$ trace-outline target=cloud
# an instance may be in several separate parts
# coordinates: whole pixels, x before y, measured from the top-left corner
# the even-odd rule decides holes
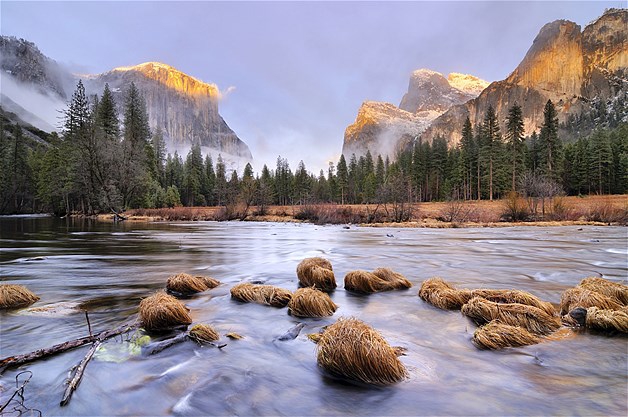
[[[226,99],[228,96],[236,90],[236,87],[234,86],[230,86],[223,90],[220,90],[219,93],[219,99],[222,100]]]

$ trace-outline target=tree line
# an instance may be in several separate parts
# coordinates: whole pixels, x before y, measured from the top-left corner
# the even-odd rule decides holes
[[[12,124],[3,112],[0,129],[0,213],[53,212],[59,215],[74,213],[92,214],[102,212],[120,213],[126,209],[189,206],[257,207],[262,214],[269,205],[303,205],[315,202],[349,204],[431,201],[453,199],[498,199],[513,191],[522,195],[587,194],[620,194],[628,192],[628,123],[616,123],[614,128],[598,129],[576,140],[564,141],[559,138],[559,127],[556,109],[550,100],[544,107],[544,121],[540,131],[526,135],[520,106],[516,103],[508,111],[501,132],[499,115],[490,106],[481,122],[473,126],[468,117],[461,132],[462,138],[457,146],[448,147],[446,139],[438,136],[430,142],[419,139],[392,160],[369,152],[359,157],[353,155],[347,160],[344,155],[316,175],[308,171],[302,161],[292,170],[287,160],[279,156],[274,167],[263,166],[257,175],[249,162],[241,173],[228,168],[221,155],[214,160],[210,154],[203,157],[199,143],[194,145],[185,157],[176,153],[167,155],[163,132],[149,128],[146,106],[140,91],[132,83],[125,94],[120,116],[111,90],[105,85],[102,95],[87,96],[80,80],[64,114],[62,135],[44,133],[32,128],[26,132],[18,123]]]

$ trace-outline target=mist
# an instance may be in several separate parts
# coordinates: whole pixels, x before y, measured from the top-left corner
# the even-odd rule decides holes
[[[0,102],[5,110],[15,113],[23,120],[44,131],[50,132],[61,130],[62,116],[62,111],[66,110],[67,105],[62,99],[43,92],[38,89],[24,83],[18,81],[8,73],[2,72],[0,76],[1,93]]]

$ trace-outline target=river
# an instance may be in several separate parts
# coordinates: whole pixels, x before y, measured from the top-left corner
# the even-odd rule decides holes
[[[31,307],[56,306],[50,314],[26,310],[0,312],[0,357],[24,353],[88,334],[83,310],[88,311],[93,331],[110,329],[135,317],[139,300],[164,287],[168,276],[180,272],[211,276],[221,281],[221,286],[185,300],[194,321],[212,324],[222,335],[234,331],[245,337],[240,340],[220,339],[228,345],[222,349],[185,342],[148,357],[133,354],[128,336],[107,341],[102,352],[88,364],[83,380],[67,407],[59,407],[69,370],[82,359],[87,346],[21,367],[33,373],[24,393],[24,406],[42,411],[43,415],[208,415],[275,416],[346,415],[403,416],[442,415],[628,415],[628,337],[561,331],[553,340],[522,348],[488,351],[477,350],[470,340],[476,325],[456,311],[443,311],[426,304],[416,295],[422,280],[438,275],[460,288],[514,288],[527,291],[558,305],[561,293],[589,275],[626,283],[628,271],[627,228],[586,226],[441,229],[370,228],[246,222],[130,223],[110,224],[78,219],[61,220],[49,217],[0,217],[0,274],[3,282],[23,284],[42,298]],[[411,373],[406,381],[384,388],[357,386],[327,377],[316,365],[315,345],[306,336],[344,316],[355,316],[379,330],[392,345],[408,348],[401,360]],[[331,319],[297,319],[288,315],[287,310],[237,302],[230,298],[229,288],[244,280],[255,280],[293,290],[297,288],[296,266],[304,257],[323,256],[331,261],[340,287],[331,295],[339,308]],[[343,291],[342,278],[350,270],[389,267],[405,275],[415,285],[409,290],[359,296]],[[1,404],[14,392],[17,370],[7,370],[0,378]],[[297,339],[286,341],[274,340],[300,321],[307,324]]]

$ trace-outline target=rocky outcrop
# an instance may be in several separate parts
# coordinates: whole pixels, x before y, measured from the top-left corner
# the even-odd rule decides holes
[[[394,159],[398,151],[403,149],[413,142],[430,124],[434,120],[454,105],[463,103],[475,97],[488,83],[474,76],[455,73],[449,74],[448,78],[437,72],[427,69],[421,69],[413,72],[410,79],[407,93],[403,97],[398,108],[392,104],[372,101],[365,101],[360,108],[355,122],[346,129],[344,138],[343,153],[347,158],[354,154],[359,157],[369,151],[374,156],[378,155],[387,156]]]
[[[66,98],[66,93],[65,89],[72,79],[71,75],[53,60],[42,54],[35,44],[25,40],[10,36],[0,36],[0,68],[4,74],[11,76],[20,82],[27,83],[38,88],[41,92],[52,93],[60,98]]]
[[[123,67],[92,77],[86,83],[88,89],[101,92],[105,83],[109,84],[120,106],[123,102],[125,93],[132,81],[144,96],[149,116],[149,123],[152,129],[161,128],[171,148],[180,149],[195,143],[214,151],[247,159],[253,159],[248,146],[237,137],[218,112],[218,105],[220,94],[218,87],[214,84],[205,83],[165,64],[152,62],[130,67]]]
[[[390,103],[371,101],[365,101],[360,108],[355,122],[346,128],[343,147],[343,153],[347,158],[354,154],[358,157],[370,151],[373,156],[380,155],[394,158],[397,152],[413,141],[426,127],[425,121],[419,116],[401,109]]]
[[[626,40],[628,29],[628,10],[611,9],[581,32],[580,26],[570,21],[560,20],[547,24],[542,28],[519,66],[504,80],[493,83],[476,98],[462,105],[453,107],[435,120],[422,136],[423,140],[431,140],[437,135],[445,136],[452,145],[459,141],[463,124],[468,115],[473,124],[481,122],[488,107],[492,105],[503,124],[509,108],[515,103],[521,104],[526,134],[539,130],[543,122],[543,108],[548,99],[552,100],[558,111],[559,121],[564,122],[570,114],[578,114],[591,110],[591,103],[602,101],[614,102],[618,100],[624,102],[628,97],[628,44]]]
[[[152,62],[130,67],[123,67],[98,75],[75,75],[41,53],[34,43],[8,36],[0,36],[0,63],[2,86],[0,105],[19,114],[22,119],[28,120],[39,128],[48,131],[54,130],[58,123],[58,110],[65,107],[75,88],[79,78],[83,79],[88,94],[102,94],[104,84],[109,83],[121,111],[124,101],[124,95],[133,81],[145,98],[151,129],[161,128],[170,152],[177,150],[185,154],[192,144],[199,143],[204,152],[221,153],[226,160],[231,156],[244,160],[251,160],[252,156],[248,146],[237,136],[217,111],[221,93],[215,84],[206,83],[164,64]]]

